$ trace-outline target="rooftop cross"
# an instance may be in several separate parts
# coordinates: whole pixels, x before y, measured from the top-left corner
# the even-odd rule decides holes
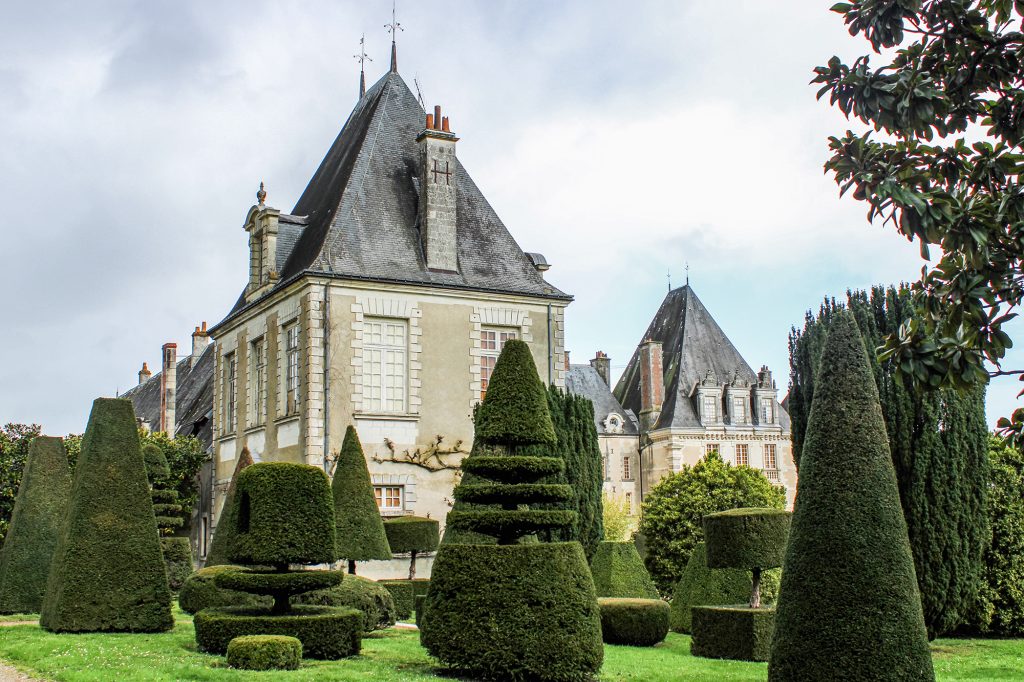
[[[373,61],[372,58],[368,57],[365,51],[365,34],[362,34],[359,42],[360,44],[360,53],[353,56],[360,64],[360,99],[365,95],[365,61]]]
[[[404,31],[404,29],[400,23],[396,20],[396,0],[393,0],[392,22],[388,24],[385,24],[385,27],[391,35],[392,39],[391,62],[391,71],[397,74],[397,60],[396,35],[399,30]]]

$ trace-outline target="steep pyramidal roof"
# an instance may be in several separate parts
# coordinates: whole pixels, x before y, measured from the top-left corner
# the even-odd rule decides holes
[[[634,422],[635,416],[632,412],[626,410],[615,397],[596,369],[590,365],[572,364],[566,374],[565,387],[567,392],[590,399],[593,405],[595,425],[599,434],[606,434],[605,421],[610,413],[615,413],[623,418],[622,434],[636,435],[638,431],[637,426]]]
[[[425,112],[398,73],[389,72],[367,91],[356,106],[289,216],[282,213],[278,249],[291,251],[279,254],[281,286],[303,272],[323,273],[340,277],[514,293],[565,300],[571,297],[547,283],[512,237],[460,163],[456,162],[458,273],[428,271],[420,238],[418,144],[415,137],[424,129]],[[231,314],[245,306],[243,297],[236,305]]]
[[[665,398],[658,422],[653,428],[701,426],[691,394],[696,383],[706,377],[710,369],[719,383],[729,382],[735,376],[755,386],[757,382],[757,376],[719,326],[690,287],[686,285],[669,292],[642,339],[662,342]],[[640,367],[640,350],[638,346],[616,386],[614,394],[625,408],[639,414],[641,410]],[[779,409],[780,424],[786,431],[789,427],[788,414]]]

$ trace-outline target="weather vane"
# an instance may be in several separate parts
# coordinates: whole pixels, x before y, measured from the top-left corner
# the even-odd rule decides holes
[[[686,285],[689,286],[689,265],[687,260],[685,264],[686,280]]]
[[[396,0],[393,0],[392,22],[388,24],[385,24],[385,27],[391,35],[392,39],[391,70],[393,72],[397,72],[397,59],[396,40],[397,30],[405,31],[401,24],[397,21],[396,14]]]
[[[359,42],[360,44],[360,53],[353,56],[360,64],[360,99],[365,95],[365,61],[373,61],[372,58],[368,57],[365,51],[365,33],[362,34]]]

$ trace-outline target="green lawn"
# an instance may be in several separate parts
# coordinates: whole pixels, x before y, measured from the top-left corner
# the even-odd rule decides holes
[[[35,677],[70,682],[222,680],[278,679],[292,681],[336,681],[375,680],[385,682],[441,679],[428,656],[418,643],[418,633],[407,630],[390,630],[364,639],[362,656],[335,662],[305,661],[300,671],[257,673],[230,670],[223,658],[199,653],[195,648],[191,618],[178,612],[174,631],[157,635],[114,634],[54,635],[41,630],[36,624],[0,627],[0,657]],[[694,658],[689,653],[689,637],[670,633],[668,641],[652,649],[607,646],[601,680],[647,680],[653,682],[687,680],[760,681],[766,678],[765,665]],[[938,640],[932,648],[939,680],[1024,680],[1024,640],[949,640]]]

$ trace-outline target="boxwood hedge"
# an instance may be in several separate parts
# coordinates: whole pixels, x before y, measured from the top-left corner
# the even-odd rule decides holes
[[[367,578],[349,574],[345,575],[342,583],[330,588],[308,592],[294,597],[292,603],[354,608],[360,610],[364,616],[365,633],[393,626],[397,619],[395,603],[390,591],[383,585]]]
[[[302,643],[295,637],[276,635],[248,635],[234,638],[229,642],[227,650],[227,663],[234,668],[249,670],[295,670],[300,667],[302,655]]]
[[[598,598],[600,612],[603,638],[605,643],[635,646],[652,646],[664,640],[669,630],[669,605],[660,599],[632,598]]]
[[[160,542],[170,589],[177,593],[183,586],[185,581],[193,571],[193,564],[190,539],[186,537],[161,537]]]
[[[706,515],[703,519],[703,525],[707,555],[707,565],[711,568],[734,568],[751,569],[755,567],[764,569],[782,566],[789,535],[791,512],[784,510],[769,508],[738,508]]]
[[[691,654],[699,657],[738,660],[768,661],[775,620],[775,608],[763,608],[753,609],[746,606],[717,606],[703,605],[692,607],[692,625]],[[831,675],[827,678],[799,676],[792,679],[832,679]],[[870,655],[867,651],[861,655]]]
[[[396,615],[399,620],[406,620],[412,615],[414,608],[414,603],[415,593],[412,581],[406,580],[383,580],[379,583],[386,588],[390,593],[393,599],[396,611]]]
[[[240,566],[226,565],[216,565],[202,568],[188,576],[179,593],[178,599],[180,608],[187,613],[194,614],[205,608],[223,606],[234,606],[265,607],[269,609],[274,602],[270,596],[261,596],[219,587],[214,582],[217,575],[226,571],[244,571],[249,569]]]
[[[241,607],[217,607],[204,609],[196,614],[193,619],[197,645],[201,651],[223,655],[232,639],[244,635],[268,634],[293,636],[301,641],[305,656],[315,659],[334,660],[359,653],[363,628],[363,613],[355,609],[322,606],[296,605],[288,615],[271,615],[264,610]]]
[[[659,595],[633,543],[629,541],[618,542],[604,541],[599,544],[591,564],[591,569],[598,597],[634,598],[645,599],[658,599]]]

